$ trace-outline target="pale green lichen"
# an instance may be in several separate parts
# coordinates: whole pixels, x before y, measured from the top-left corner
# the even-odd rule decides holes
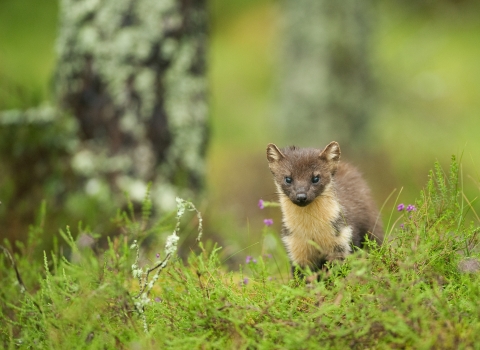
[[[175,195],[155,201],[161,211],[170,210],[175,207],[174,196],[179,195],[193,198],[205,174],[204,155],[208,109],[206,100],[207,83],[205,71],[193,72],[192,68],[205,60],[206,22],[206,8],[196,8],[196,4],[185,6],[174,0],[61,0],[61,27],[57,43],[58,61],[56,76],[57,94],[61,100],[66,95],[78,93],[83,87],[83,80],[86,70],[96,75],[104,85],[112,104],[103,117],[107,119],[117,115],[120,130],[135,141],[114,152],[106,146],[105,141],[83,142],[72,162],[73,167],[84,176],[105,177],[113,172],[122,174],[122,179],[112,182],[122,192],[130,187],[127,183],[152,182],[153,188],[164,187]],[[170,144],[160,166],[156,166],[157,151],[147,137],[150,119],[155,107],[159,103],[163,104],[167,120]],[[189,173],[196,183],[174,183],[179,171]],[[188,32],[182,32],[186,22],[188,26],[196,25],[195,29]],[[165,61],[165,69],[159,70],[159,60]],[[88,154],[91,160],[89,165],[81,158]],[[184,18],[187,6],[188,18]],[[132,98],[133,91],[138,98]]]
[[[54,135],[56,135],[55,142],[56,146],[72,154],[78,146],[78,140],[75,136],[77,129],[77,123],[71,118],[67,118],[60,112],[58,108],[48,103],[44,103],[36,107],[31,108],[24,110],[12,110],[0,111],[0,126],[4,126],[2,132],[13,134],[26,126],[39,127],[45,128]],[[37,147],[44,147],[44,144],[37,144]]]
[[[126,176],[121,176],[117,178],[117,186],[125,192],[129,194],[130,199],[135,201],[140,202],[144,199],[148,188],[147,184],[143,181]]]
[[[57,119],[58,115],[58,110],[54,107],[48,104],[44,104],[38,107],[25,110],[9,110],[0,112],[0,125],[40,124],[51,123]]]
[[[85,185],[85,191],[87,195],[94,196],[101,192],[101,183],[98,179],[94,178],[90,178]]]

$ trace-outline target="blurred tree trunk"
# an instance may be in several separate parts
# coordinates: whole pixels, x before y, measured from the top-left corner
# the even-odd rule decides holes
[[[133,200],[142,200],[148,182],[152,182],[152,199],[160,210],[169,210],[175,206],[175,196],[194,197],[202,188],[205,167],[204,158],[207,135],[207,97],[206,62],[207,14],[205,0],[109,0],[99,1],[77,0],[61,0],[59,37],[57,41],[58,60],[54,83],[57,97],[62,108],[72,114],[78,121],[80,142],[72,161],[73,169],[85,178],[85,192],[95,195],[105,190],[118,197],[123,197],[123,191],[128,192]]]
[[[354,1],[300,0],[298,1],[283,1],[283,44],[281,61],[279,114],[288,142],[314,146],[322,146],[333,139],[351,146],[361,143],[364,137],[371,107],[371,80],[369,66],[369,30],[372,14],[370,1]]]

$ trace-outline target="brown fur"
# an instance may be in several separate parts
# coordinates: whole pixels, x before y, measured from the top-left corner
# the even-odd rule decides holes
[[[322,268],[326,261],[341,259],[352,252],[352,246],[362,247],[367,235],[370,240],[375,239],[379,245],[383,240],[383,232],[379,218],[379,214],[371,197],[369,188],[356,168],[346,163],[340,163],[340,148],[337,142],[332,142],[323,149],[289,147],[281,149],[270,143],[267,148],[267,158],[278,191],[283,217],[282,239],[293,264],[302,268],[308,267],[314,271]]]

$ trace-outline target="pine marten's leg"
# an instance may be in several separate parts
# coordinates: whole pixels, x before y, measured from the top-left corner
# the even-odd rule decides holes
[[[321,257],[322,258],[319,258],[314,262],[310,265],[308,267],[313,274],[314,278],[314,279],[316,278],[318,282],[320,279],[318,272],[324,270],[324,272],[327,268],[326,265],[327,261],[325,258]],[[292,276],[297,279],[301,280],[305,279],[306,283],[310,283],[314,280],[312,279],[307,277],[305,273],[305,267],[301,267],[292,263],[291,269],[292,273]]]

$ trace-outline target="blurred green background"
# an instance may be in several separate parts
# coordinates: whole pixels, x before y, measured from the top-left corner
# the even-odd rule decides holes
[[[480,125],[480,6],[477,1],[388,1],[375,3],[377,21],[373,25],[373,71],[376,81],[376,100],[373,119],[374,133],[365,141],[367,152],[344,156],[360,168],[372,186],[379,208],[395,188],[397,193],[386,203],[383,215],[386,220],[395,204],[395,198],[401,188],[400,202],[413,203],[427,179],[428,171],[436,160],[447,167],[452,154],[463,155],[463,184],[468,197],[472,199],[477,196],[479,187]],[[289,144],[288,135],[282,135],[276,125],[275,106],[278,92],[276,70],[279,55],[281,3],[267,0],[211,0],[209,4],[211,19],[209,62],[211,121],[212,130],[208,156],[208,198],[202,209],[209,222],[207,229],[222,241],[226,256],[243,250],[241,256],[260,253],[263,223],[265,217],[275,218],[274,229],[280,230],[280,214],[278,209],[257,209],[258,199],[275,200],[274,188],[265,158],[265,148],[270,141],[283,146]],[[0,110],[32,107],[52,98],[51,79],[54,66],[58,3],[52,0],[0,0]]]

